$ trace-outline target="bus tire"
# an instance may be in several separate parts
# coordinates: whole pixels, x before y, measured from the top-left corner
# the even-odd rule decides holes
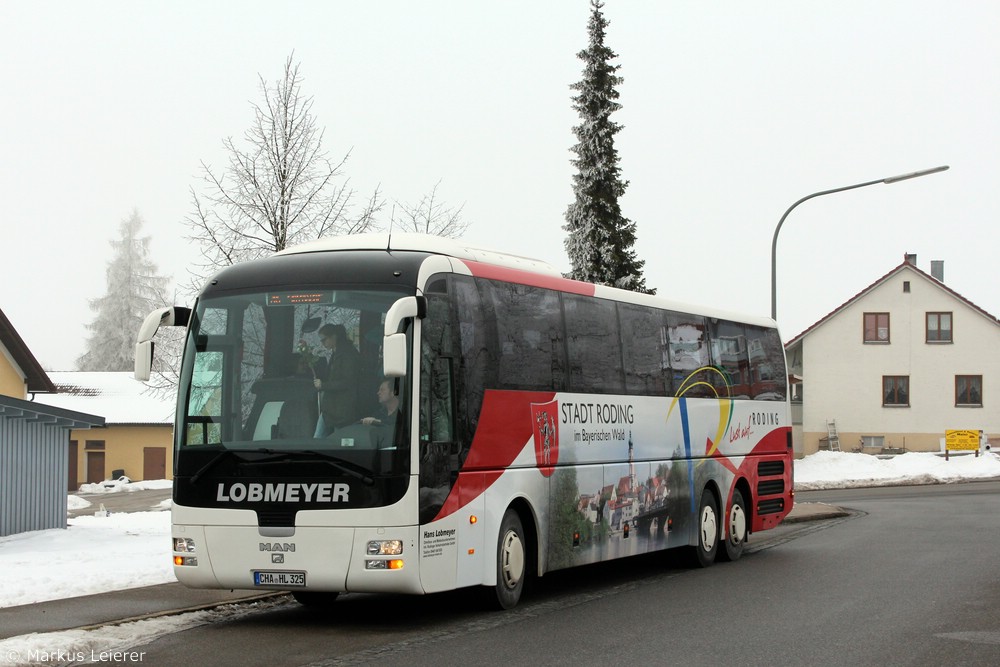
[[[696,521],[697,521],[698,543],[694,549],[697,564],[702,567],[708,567],[714,563],[718,549],[719,539],[719,514],[714,494],[707,487],[703,492]]]
[[[502,609],[511,609],[517,604],[523,591],[527,570],[527,555],[525,535],[520,517],[514,509],[508,508],[505,513],[499,531],[496,555],[497,581],[495,587],[496,604]]]
[[[337,592],[299,591],[294,591],[292,596],[298,603],[309,608],[317,610],[327,609],[334,603],[338,596]]]
[[[725,547],[718,555],[727,561],[736,561],[741,557],[749,534],[749,517],[746,506],[746,502],[741,491],[737,487],[733,493],[732,504],[727,516],[726,537],[724,541]]]

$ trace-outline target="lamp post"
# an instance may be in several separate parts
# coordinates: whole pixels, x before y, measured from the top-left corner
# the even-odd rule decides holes
[[[789,207],[782,216],[775,229],[772,241],[771,258],[771,318],[776,320],[776,248],[779,231],[788,215],[800,204],[815,197],[878,184],[890,184],[948,170],[948,165],[933,168],[842,187],[813,193],[801,198]]]

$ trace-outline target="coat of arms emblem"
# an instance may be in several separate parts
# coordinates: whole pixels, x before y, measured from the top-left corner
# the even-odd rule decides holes
[[[547,477],[551,476],[558,461],[558,452],[559,432],[557,415],[558,411],[558,401],[554,400],[547,403],[531,403],[531,410],[534,445],[537,464],[541,473]]]

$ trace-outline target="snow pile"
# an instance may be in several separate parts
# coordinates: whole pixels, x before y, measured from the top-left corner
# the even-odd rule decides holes
[[[210,611],[199,611],[175,616],[146,619],[118,625],[106,625],[94,630],[77,629],[47,633],[33,633],[0,640],[0,665],[64,664],[68,661],[73,664],[94,662],[141,663],[142,659],[139,655],[113,656],[113,652],[128,652],[132,646],[141,646],[164,635],[185,630],[211,622],[219,615]]]
[[[156,617],[114,625],[105,625],[95,629],[76,629],[46,633],[33,633],[0,640],[0,665],[66,664],[95,663],[142,664],[145,655],[131,647],[141,646],[165,635],[220,621],[241,618],[281,604],[279,599],[261,601],[237,605],[224,605],[215,609],[190,612],[172,616]]]
[[[80,486],[79,493],[90,494],[97,494],[127,492],[133,492],[141,490],[147,490],[168,489],[172,487],[172,481],[166,479],[133,482],[127,477],[123,476],[116,480],[107,480],[103,482],[90,484],[84,484]]]
[[[92,506],[92,502],[75,495],[69,495],[67,499],[67,510],[69,511],[86,509],[88,507]]]
[[[948,460],[937,454],[912,452],[884,459],[874,456],[858,453],[821,451],[796,461],[794,471],[794,486],[797,491],[899,485],[946,483],[979,479],[1000,478],[1000,455],[987,453],[978,457],[971,455],[952,455]]]
[[[172,568],[170,541],[170,512],[137,512],[133,513],[114,513],[107,517],[82,516],[68,520],[68,528],[28,532],[0,538],[0,607],[5,607],[175,581]]]

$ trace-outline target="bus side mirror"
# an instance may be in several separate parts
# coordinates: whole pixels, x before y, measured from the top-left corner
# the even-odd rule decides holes
[[[137,332],[135,353],[134,372],[135,380],[146,381],[150,378],[153,356],[153,337],[161,326],[187,326],[189,322],[191,313],[189,308],[175,306],[157,309],[151,312],[145,319]]]
[[[153,345],[152,341],[148,340],[147,341],[137,342],[135,350],[134,371],[135,380],[144,381],[150,380],[153,355]]]
[[[386,377],[402,377],[406,375],[407,361],[406,336],[403,332],[406,320],[414,318],[422,318],[426,316],[427,308],[426,298],[422,296],[411,296],[398,299],[387,311],[384,328],[383,353],[383,372]]]
[[[406,335],[403,333],[397,333],[385,337],[383,343],[383,372],[386,377],[402,377],[406,375],[406,363],[407,359],[406,340]]]

